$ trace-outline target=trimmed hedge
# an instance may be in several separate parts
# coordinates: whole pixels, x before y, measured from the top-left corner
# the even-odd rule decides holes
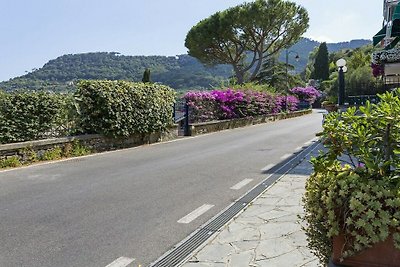
[[[71,99],[64,95],[46,92],[21,92],[7,93],[0,91],[0,143],[22,142],[23,141],[40,139],[49,136],[65,122],[66,117],[69,113],[70,107],[72,104]]]
[[[175,91],[169,87],[159,84],[139,83],[135,83],[124,81],[111,81],[85,80],[78,83],[78,90],[76,93],[76,98],[79,108],[81,127],[85,133],[95,133],[113,137],[129,136],[136,133],[148,133],[165,130],[172,122],[173,105],[175,100]]]

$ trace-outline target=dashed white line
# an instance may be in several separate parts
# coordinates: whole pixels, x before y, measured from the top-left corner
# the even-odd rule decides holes
[[[268,165],[261,169],[261,171],[268,171],[269,170],[275,166],[275,164],[268,164]]]
[[[125,257],[121,257],[117,259],[111,263],[106,266],[107,267],[125,267],[134,261],[135,259]]]
[[[244,180],[236,184],[229,189],[235,190],[239,190],[254,180],[252,179],[244,179]]]
[[[205,204],[190,213],[176,222],[183,224],[187,224],[191,222],[209,210],[215,205]]]
[[[283,160],[287,159],[293,155],[294,154],[286,154],[282,156],[281,159],[282,160]]]

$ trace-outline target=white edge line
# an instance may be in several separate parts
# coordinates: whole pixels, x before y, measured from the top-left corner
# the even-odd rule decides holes
[[[261,171],[268,171],[269,170],[275,166],[275,164],[268,164],[268,165],[261,169]]]
[[[230,189],[235,190],[239,190],[245,186],[253,181],[253,179],[245,179],[240,182],[231,187]]]
[[[190,213],[179,220],[176,222],[183,224],[187,224],[191,222],[205,213],[213,207],[215,205],[205,204]]]
[[[318,141],[319,139],[320,138],[316,137],[312,139],[307,142],[303,143],[307,146],[308,146]]]
[[[134,261],[136,259],[124,257],[121,257],[117,259],[111,263],[104,267],[125,267]]]
[[[281,159],[282,160],[284,160],[292,156],[294,154],[286,154],[282,156]]]

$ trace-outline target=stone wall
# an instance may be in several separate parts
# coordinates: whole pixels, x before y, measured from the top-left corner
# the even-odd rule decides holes
[[[259,116],[251,118],[245,118],[226,120],[208,122],[191,124],[190,127],[190,135],[192,136],[229,129],[231,129],[253,125],[275,121],[285,119],[292,118],[312,113],[311,109],[306,110],[298,111],[290,113],[283,113],[271,115]]]
[[[178,136],[179,125],[175,125],[162,133],[155,133],[143,135],[137,135],[127,138],[109,138],[99,135],[85,135],[69,137],[32,141],[8,144],[0,144],[0,160],[16,155],[21,163],[29,163],[27,151],[35,153],[39,157],[49,150],[59,147],[63,150],[68,149],[74,142],[79,141],[79,143],[93,152],[99,152],[131,147],[176,139]],[[311,113],[313,110],[297,111],[292,113],[261,116],[250,118],[235,119],[192,124],[190,126],[190,135],[193,136],[201,134],[242,127],[269,122],[284,119],[296,117]]]
[[[176,139],[178,135],[178,130],[176,125],[161,133],[156,133],[141,135],[140,134],[127,138],[108,138],[97,134],[76,136],[41,140],[7,144],[0,144],[0,160],[12,156],[17,156],[22,163],[26,162],[26,150],[35,152],[39,157],[47,151],[56,147],[59,147],[64,150],[67,146],[71,146],[73,142],[79,141],[79,143],[94,152],[99,152],[112,150],[131,147]]]

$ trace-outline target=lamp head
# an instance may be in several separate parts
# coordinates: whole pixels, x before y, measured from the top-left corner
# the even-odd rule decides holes
[[[347,62],[346,61],[346,60],[342,58],[338,60],[337,59],[336,66],[340,68],[345,67]]]

